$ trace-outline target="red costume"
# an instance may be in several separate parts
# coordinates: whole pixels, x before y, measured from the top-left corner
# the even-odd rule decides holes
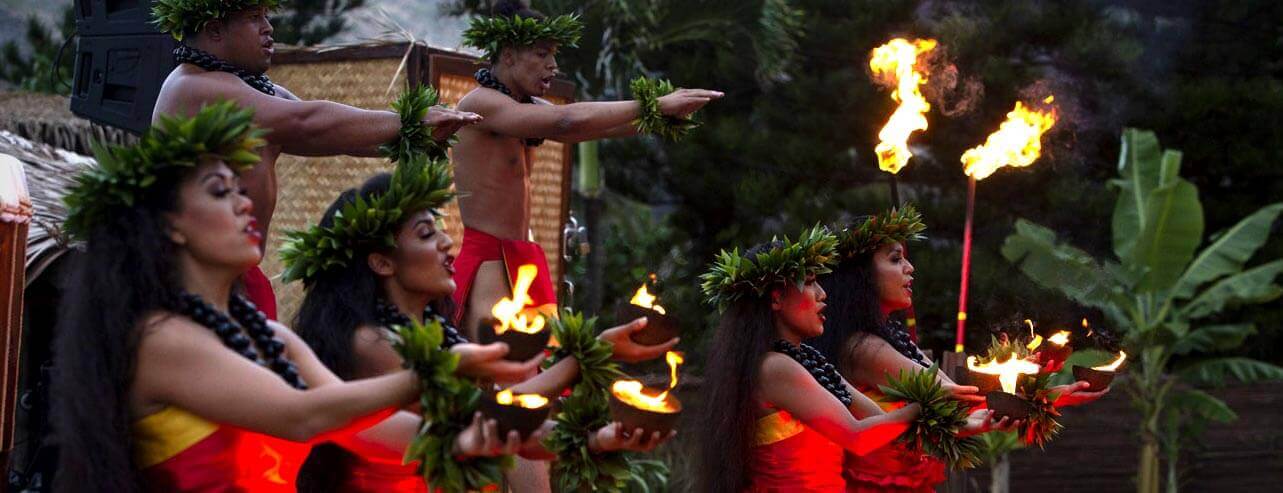
[[[550,306],[555,311],[557,302],[556,291],[550,276],[545,252],[539,244],[531,241],[511,240],[501,239],[481,231],[465,227],[462,246],[454,264],[456,289],[452,296],[456,307],[466,307],[471,286],[482,263],[489,261],[503,261],[510,286],[515,282],[518,269],[521,265],[532,264],[538,268],[538,273],[528,292],[536,310],[541,311]],[[456,310],[456,323],[462,320],[464,309]]]
[[[269,279],[258,266],[254,266],[241,277],[248,299],[271,320],[277,320],[277,307],[274,292]]]
[[[386,459],[354,455],[349,464],[349,468],[344,483],[336,490],[353,493],[424,493],[428,491],[426,482],[417,472],[417,463],[403,465],[401,459]]]
[[[799,492],[841,492],[845,489],[842,474],[843,448],[794,418],[786,411],[780,410],[758,419],[750,461],[751,474],[747,491],[752,493]]]
[[[148,491],[218,493],[242,492],[295,493],[297,473],[311,449],[311,445],[294,442],[207,421],[183,410],[172,406],[133,422],[134,459],[147,486]]]
[[[907,448],[897,441],[875,450],[864,456],[846,454],[844,473],[848,493],[933,493],[937,485],[945,480],[945,463]],[[862,392],[881,405],[887,412],[902,405],[893,403],[880,403],[881,394],[877,390],[867,389]]]

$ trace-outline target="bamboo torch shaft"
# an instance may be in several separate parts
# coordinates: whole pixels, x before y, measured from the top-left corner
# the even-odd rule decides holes
[[[965,328],[967,316],[968,290],[970,269],[974,208],[976,189],[976,180],[973,176],[968,179],[968,192],[966,206],[966,216],[964,227],[962,262],[955,345],[955,351],[959,353],[963,352],[965,340]]]

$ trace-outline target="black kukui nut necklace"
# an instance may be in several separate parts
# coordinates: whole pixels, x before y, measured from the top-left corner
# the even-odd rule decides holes
[[[446,318],[435,311],[432,306],[428,304],[423,314],[423,321],[435,321],[443,327],[443,338],[442,347],[448,349],[458,344],[468,342]],[[386,328],[391,329],[395,326],[409,326],[411,322],[410,318],[403,313],[396,307],[380,298],[377,302],[377,319],[379,324]]]
[[[846,406],[850,406],[853,401],[853,396],[843,383],[842,377],[835,367],[816,349],[806,344],[794,345],[787,341],[782,339],[774,341],[772,350],[786,355],[798,362],[827,390]]]
[[[256,309],[255,305],[239,295],[233,295],[229,301],[229,309],[231,317],[214,307],[197,295],[185,292],[181,294],[182,306],[181,312],[196,322],[214,331],[225,345],[251,361],[267,367],[280,376],[290,385],[301,390],[307,389],[307,385],[302,379],[293,363],[285,356],[285,344],[276,338],[274,330],[267,325],[266,315]],[[260,359],[260,353],[266,360]]]
[[[215,71],[226,72],[236,76],[242,80],[248,85],[258,91],[268,95],[276,95],[275,86],[267,76],[262,74],[253,74],[238,66],[225,61],[209,53],[185,44],[179,44],[173,51],[176,64],[189,63],[197,66],[207,71]]]

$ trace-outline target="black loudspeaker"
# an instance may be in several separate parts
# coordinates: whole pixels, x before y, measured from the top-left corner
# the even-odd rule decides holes
[[[71,112],[94,122],[140,133],[150,127],[151,116],[161,85],[175,65],[172,53],[177,43],[169,34],[160,34],[150,22],[153,0],[75,0],[77,34],[74,79],[71,101]]]
[[[77,32],[81,36],[98,36],[148,34],[160,34],[150,22],[153,0],[74,0]]]

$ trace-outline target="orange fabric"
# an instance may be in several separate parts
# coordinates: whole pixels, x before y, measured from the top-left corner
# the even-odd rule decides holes
[[[931,493],[935,491],[935,487],[946,479],[945,466],[943,462],[911,450],[896,441],[864,456],[846,454],[844,465],[844,477],[846,481],[848,493]],[[903,404],[884,403],[881,400],[882,394],[874,389],[863,389],[862,392],[888,411],[899,407]]]
[[[210,422],[177,408],[168,407],[160,412],[135,421],[133,428],[135,443],[135,459],[150,492],[196,492],[200,493],[251,492],[283,493],[295,491],[298,471],[310,450],[310,445],[293,442]]]
[[[270,281],[259,266],[254,266],[241,277],[247,296],[268,319],[277,321],[277,307],[275,295]]]
[[[506,269],[510,286],[515,282],[518,269],[521,265],[534,264],[538,269],[538,274],[527,293],[537,308],[549,306],[555,307],[557,303],[556,288],[552,282],[545,252],[538,243],[518,240],[505,240],[475,229],[465,228],[463,240],[460,251],[454,263],[456,289],[452,296],[455,306],[462,308],[456,311],[456,323],[461,321],[468,297],[477,272],[483,262],[502,260]]]
[[[845,487],[842,472],[843,449],[782,410],[759,419],[755,433],[755,444],[751,451],[750,466],[752,471],[747,491],[751,493],[800,492],[843,492]]]

